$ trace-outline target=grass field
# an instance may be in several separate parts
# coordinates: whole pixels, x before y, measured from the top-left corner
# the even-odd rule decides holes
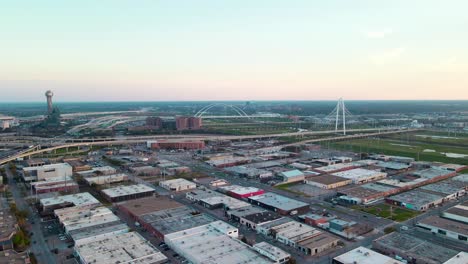
[[[358,206],[354,206],[353,209],[359,210],[365,212],[375,215],[379,217],[390,219],[398,222],[402,222],[412,218],[420,214],[419,213],[419,212],[393,206],[386,204],[381,204],[377,205],[368,207]]]
[[[332,143],[330,146],[337,149],[358,152],[376,153],[380,154],[397,155],[412,157],[417,160],[426,161],[436,161],[448,163],[468,164],[468,156],[461,158],[447,157],[444,153],[451,153],[468,155],[468,148],[463,146],[462,147],[443,145],[445,144],[426,143],[414,142],[395,139],[381,139],[377,138],[375,139],[362,139],[339,142]]]

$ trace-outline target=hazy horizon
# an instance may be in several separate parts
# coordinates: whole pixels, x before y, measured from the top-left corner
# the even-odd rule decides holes
[[[15,1],[3,3],[0,12],[0,29],[2,33],[2,48],[0,52],[0,102],[43,102],[45,90],[54,90],[54,101],[167,101],[324,100],[336,100],[341,97],[348,100],[468,100],[468,35],[464,33],[468,27],[468,1],[455,0],[448,3],[434,0],[356,1],[309,1],[303,0],[281,1],[207,1],[147,1],[132,2],[111,0],[74,2],[46,0],[26,3]]]

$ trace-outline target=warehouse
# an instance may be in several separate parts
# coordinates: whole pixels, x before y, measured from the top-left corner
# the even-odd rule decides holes
[[[234,264],[241,263],[248,263],[265,264],[274,262],[259,253],[246,244],[236,239],[238,233],[237,229],[221,221],[186,229],[182,232],[176,232],[166,236],[164,240],[168,246],[191,263],[195,264],[212,263]]]
[[[225,169],[226,171],[231,173],[237,176],[240,176],[250,178],[266,178],[271,177],[273,176],[272,172],[266,170],[253,168],[244,166],[233,166],[235,167],[230,167]]]
[[[117,173],[119,174],[99,175],[101,176],[88,177],[84,178],[88,185],[102,185],[106,184],[115,183],[126,181],[128,180],[128,175],[123,173]]]
[[[97,199],[88,192],[83,192],[85,193],[80,193],[61,196],[41,199],[40,202],[43,212],[52,212],[56,209],[74,206],[91,206],[89,207],[97,206],[101,204]]]
[[[65,231],[67,234],[71,231],[102,224],[115,222],[120,223],[120,218],[115,215],[111,210],[106,207],[102,206],[92,208],[79,206],[70,207],[56,210],[54,212]]]
[[[320,176],[316,176],[305,179],[305,183],[314,186],[324,189],[333,189],[351,184],[352,180],[345,178],[337,176],[331,175],[324,175]]]
[[[74,241],[80,240],[83,244],[84,243],[100,239],[103,237],[109,237],[129,232],[130,228],[126,224],[122,222],[108,222],[106,223],[98,224],[69,231],[68,234]]]
[[[379,162],[375,164],[378,168],[379,167],[383,168],[388,171],[392,171],[393,173],[398,172],[402,172],[406,171],[411,168],[411,164],[395,162],[390,162],[379,161]]]
[[[345,204],[367,204],[383,198],[386,192],[379,191],[371,188],[366,188],[362,186],[353,187],[346,189],[338,191],[339,201]]]
[[[336,257],[332,260],[332,264],[347,264],[351,263],[366,264],[403,264],[404,262],[399,261],[389,257],[381,254],[370,249],[361,246]]]
[[[159,182],[159,186],[160,186],[170,191],[177,191],[175,192],[189,190],[194,189],[196,188],[196,184],[192,182],[182,178],[177,178],[179,179],[174,179],[170,180],[162,181]]]
[[[185,206],[175,201],[171,199],[166,196],[160,196],[158,197],[154,196],[150,196],[144,198],[136,199],[123,202],[116,204],[118,209],[122,212],[126,213],[134,219],[137,220],[143,215],[155,212],[174,208],[183,207]]]
[[[436,216],[429,216],[417,222],[417,226],[423,229],[430,231],[434,234],[441,236],[446,237],[466,243],[468,243],[468,224],[447,219]]]
[[[236,209],[228,210],[226,213],[229,219],[234,221],[236,222],[240,222],[240,219],[245,216],[248,215],[253,214],[266,212],[266,210],[258,207],[252,206],[251,205],[249,206]]]
[[[160,169],[156,167],[150,166],[136,166],[130,168],[130,171],[139,176],[154,175],[159,175],[160,173]]]
[[[113,174],[117,173],[117,170],[114,168],[110,166],[104,166],[100,167],[95,167],[90,170],[77,172],[77,174],[82,176],[84,177],[93,176],[106,175]]]
[[[316,168],[312,169],[318,172],[326,174],[349,170],[357,168],[362,166],[362,164],[361,164],[353,162],[351,163],[342,163],[334,164],[326,166]]]
[[[326,233],[322,232],[318,234],[301,240],[297,242],[297,248],[305,254],[314,256],[337,246],[340,240]]]
[[[110,202],[117,202],[144,197],[153,195],[155,191],[154,189],[143,184],[138,184],[134,185],[125,185],[107,189],[101,190],[102,194],[103,194],[104,198]]]
[[[275,239],[284,244],[292,247],[296,247],[298,242],[310,237],[317,235],[321,232],[315,228],[299,222],[295,221],[291,221],[286,223],[275,226],[271,228],[271,233],[274,234]]]
[[[219,196],[215,196],[204,198],[199,200],[199,203],[205,207],[210,209],[223,208],[224,208],[224,210],[236,209],[245,207],[250,206],[250,204],[246,202],[227,196],[223,194],[219,194]]]
[[[75,241],[75,251],[76,255],[83,264],[99,263],[100,264],[131,263],[148,263],[157,264],[167,261],[167,257],[163,254],[149,242],[136,232],[129,232],[127,233],[119,234],[114,236],[97,238],[96,240],[91,241],[87,240],[83,241],[79,240]]]
[[[283,182],[287,183],[296,182],[300,182],[304,181],[305,177],[304,173],[299,170],[295,169],[297,170],[292,170],[281,172],[280,171],[279,175],[283,180]]]
[[[43,181],[31,182],[31,187],[33,191],[37,194],[54,192],[58,192],[75,193],[79,191],[79,185],[68,176],[67,177],[49,178]]]
[[[385,199],[387,203],[399,206],[418,211],[425,211],[430,208],[434,207],[437,205],[442,203],[445,197],[438,195],[429,193],[418,190],[413,190],[406,192],[402,193],[392,196],[388,197]]]
[[[163,210],[157,211],[140,216],[138,222],[150,233],[163,240],[165,236],[169,234],[181,231],[213,222],[214,220],[213,218],[205,214],[199,212],[189,207],[184,206]]]
[[[465,195],[466,191],[465,189],[467,185],[463,182],[449,179],[450,180],[446,180],[430,184],[419,188],[419,189],[429,193],[431,193],[443,196],[445,201],[448,200],[452,200],[462,196]]]
[[[452,220],[458,221],[463,223],[468,224],[468,202],[464,202],[464,203],[459,204],[448,209],[442,213],[442,217]]]
[[[282,215],[288,215],[303,214],[309,210],[309,204],[276,194],[274,193],[268,192],[261,195],[253,196],[248,198],[248,201],[253,204],[263,207],[276,212]]]
[[[291,255],[285,251],[266,242],[259,242],[261,243],[254,244],[253,247],[254,250],[267,257],[271,260],[276,264],[283,264],[288,263],[288,262],[291,257]]]
[[[228,186],[223,186],[218,189],[233,197],[239,199],[246,198],[258,195],[265,194],[264,190],[253,187],[246,187],[238,185],[232,185]]]
[[[382,179],[386,177],[387,173],[382,172],[373,170],[370,170],[359,168],[355,169],[353,169],[345,171],[333,173],[334,176],[337,176],[345,178],[350,179],[352,180],[354,184],[361,184],[365,183]]]
[[[398,256],[409,262],[413,260],[415,263],[438,264],[443,263],[459,253],[460,252],[441,246],[437,245],[422,239],[404,233],[392,232],[392,233],[377,239],[372,242],[372,248],[392,257]]]
[[[428,182],[434,182],[452,177],[456,175],[456,171],[450,171],[445,169],[434,167],[431,168],[417,171],[416,171],[412,173],[414,175],[428,180]]]
[[[266,211],[265,212],[255,213],[250,214],[240,217],[240,223],[248,227],[249,228],[256,230],[257,225],[273,221],[282,217],[277,214],[272,212]]]

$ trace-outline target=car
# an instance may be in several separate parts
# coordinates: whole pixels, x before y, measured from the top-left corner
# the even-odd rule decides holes
[[[160,247],[166,245],[166,243],[164,242],[162,242],[157,245],[160,246]]]
[[[163,248],[164,251],[169,251],[171,249],[168,247]]]
[[[180,255],[176,253],[172,255],[174,258],[180,257],[178,256]]]

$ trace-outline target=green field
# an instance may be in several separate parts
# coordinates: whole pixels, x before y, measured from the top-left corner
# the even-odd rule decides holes
[[[417,142],[404,140],[396,138],[374,138],[372,139],[362,139],[339,142],[331,143],[330,146],[337,149],[363,153],[361,152],[404,156],[411,157],[421,161],[437,161],[447,163],[468,164],[468,156],[463,157],[461,158],[449,157],[442,153],[451,153],[468,155],[468,148],[461,143],[460,146],[456,144],[450,145],[446,145],[443,143],[433,143],[425,141],[424,142],[420,141]]]
[[[420,214],[419,213],[419,212],[406,209],[389,205],[387,204],[381,204],[377,205],[368,207],[358,206],[354,206],[353,209],[358,210],[384,218],[390,219],[398,222],[402,222],[412,218]]]

